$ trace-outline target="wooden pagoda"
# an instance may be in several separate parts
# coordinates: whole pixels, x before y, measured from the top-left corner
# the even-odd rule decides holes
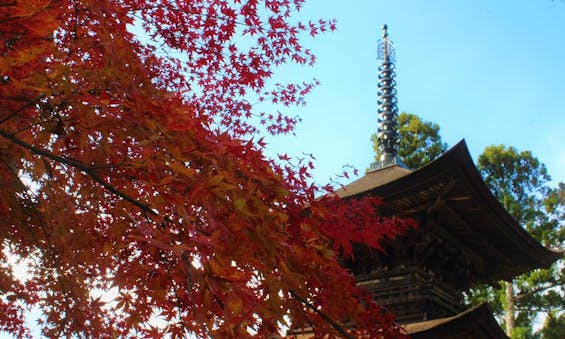
[[[439,158],[418,170],[412,171],[397,165],[386,166],[372,171],[336,192],[342,198],[349,199],[366,195],[374,195],[384,198],[383,214],[411,217],[418,221],[418,228],[384,245],[385,252],[374,251],[362,246],[356,246],[355,261],[345,263],[352,270],[359,284],[372,292],[376,301],[397,315],[397,321],[404,325],[413,338],[507,338],[504,334],[485,305],[469,309],[463,302],[462,292],[480,283],[495,284],[500,280],[509,280],[518,275],[540,267],[548,267],[562,256],[562,252],[545,248],[534,239],[515,221],[490,192],[473,163],[465,143],[461,141]]]
[[[507,280],[536,268],[547,267],[560,258],[563,252],[548,249],[540,244],[516,222],[491,193],[475,166],[464,141],[460,142],[437,159],[414,171],[404,167],[397,155],[398,141],[396,96],[394,66],[394,45],[389,41],[385,24],[383,28],[383,38],[379,45],[379,58],[384,60],[379,68],[378,89],[379,120],[378,141],[381,157],[364,176],[336,191],[341,199],[353,199],[368,195],[382,197],[384,204],[379,212],[385,215],[410,217],[416,220],[418,228],[384,244],[384,253],[359,245],[355,246],[355,260],[344,263],[356,277],[357,283],[372,292],[376,302],[395,314],[397,320],[413,338],[507,338],[486,304],[470,308],[464,303],[463,292],[479,284],[495,284],[501,280]]]

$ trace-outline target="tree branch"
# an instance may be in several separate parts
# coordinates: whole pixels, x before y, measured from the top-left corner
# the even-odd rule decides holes
[[[318,309],[308,301],[301,297],[292,290],[289,291],[291,296],[297,300],[315,313],[327,322],[339,333],[348,339],[353,339],[353,337],[348,333],[346,331],[342,326],[333,320],[327,315]]]
[[[520,294],[514,297],[514,300],[517,301],[524,298],[536,293],[544,291],[551,288],[560,286],[565,284],[563,281],[556,280],[552,280],[550,285],[546,285],[538,286],[527,292],[522,294]]]
[[[77,160],[72,159],[56,155],[46,150],[33,146],[5,131],[0,129],[0,136],[5,138],[22,147],[27,149],[33,153],[73,167],[79,170],[87,175],[96,182],[112,193],[120,197],[126,201],[136,206],[142,210],[152,215],[156,216],[159,214],[147,205],[140,202],[117,189],[107,182],[94,172],[93,168],[92,168]]]
[[[519,311],[530,312],[534,312],[534,313],[538,312],[542,312],[547,313],[548,311],[548,309],[540,306],[541,307],[518,307],[515,309]],[[565,308],[561,307],[555,307],[557,308],[552,308],[552,312],[553,311],[559,312],[565,310]]]
[[[40,100],[45,97],[45,95],[41,95],[36,98],[28,102],[7,116],[1,119],[0,121],[0,125],[11,119],[13,117],[17,115],[18,113],[36,103]]]

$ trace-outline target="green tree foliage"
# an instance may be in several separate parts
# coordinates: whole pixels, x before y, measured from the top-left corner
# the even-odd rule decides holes
[[[419,116],[410,113],[402,112],[398,118],[400,142],[398,154],[401,159],[408,168],[415,169],[420,168],[441,155],[447,148],[447,144],[443,142],[439,133],[440,127],[436,124],[429,121],[422,120]],[[378,161],[381,155],[378,147],[377,134],[373,134],[371,138],[376,155]]]
[[[562,339],[565,332],[565,313],[561,313],[558,317],[555,312],[551,312],[548,316],[545,321],[544,326],[540,332],[543,339]]]
[[[509,213],[540,242],[549,247],[562,247],[564,242],[563,220],[565,204],[564,199],[564,183],[560,184],[558,188],[551,188],[548,184],[551,179],[545,166],[528,151],[519,152],[514,147],[498,146],[487,146],[478,159],[478,168],[488,186]],[[535,318],[543,313],[554,316],[546,325],[559,320],[565,307],[564,294],[564,271],[562,262],[558,262],[547,269],[538,269],[515,278],[512,282],[502,282],[500,288],[482,286],[470,292],[470,300],[474,303],[489,301],[496,315],[503,317],[507,332],[512,338],[534,338],[532,325]],[[544,327],[540,334],[547,332],[551,330]]]

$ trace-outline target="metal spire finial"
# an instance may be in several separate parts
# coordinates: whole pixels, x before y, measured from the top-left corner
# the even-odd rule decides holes
[[[395,62],[395,45],[389,40],[388,33],[388,27],[385,23],[382,27],[383,34],[382,35],[382,39],[379,41],[377,54],[379,59],[383,60],[385,62],[389,61],[390,62]]]
[[[379,72],[378,77],[378,112],[379,118],[378,133],[377,137],[379,150],[381,154],[380,160],[375,163],[371,164],[371,170],[375,170],[393,165],[399,165],[404,166],[397,155],[399,140],[397,128],[398,111],[397,104],[395,74],[394,70],[395,52],[395,47],[388,37],[387,25],[382,25],[383,37],[378,46],[378,59],[383,60],[382,64],[378,68]]]

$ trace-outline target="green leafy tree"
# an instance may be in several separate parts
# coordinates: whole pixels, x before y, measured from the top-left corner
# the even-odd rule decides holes
[[[556,315],[556,312],[551,312],[548,316],[545,321],[544,326],[541,331],[541,337],[545,339],[562,339],[565,332],[565,313],[561,313],[561,315]]]
[[[560,184],[558,188],[552,188],[547,185],[551,179],[545,166],[528,151],[519,152],[515,148],[502,145],[487,147],[478,160],[478,168],[488,186],[509,213],[540,242],[549,247],[562,247],[564,240],[563,222],[564,200],[564,183]],[[563,296],[564,280],[564,272],[562,263],[558,262],[547,269],[538,269],[515,278],[512,282],[500,282],[500,288],[482,286],[471,291],[470,300],[474,303],[488,301],[497,315],[502,318],[508,335],[513,338],[534,338],[533,327],[534,319],[542,313],[554,315],[552,322],[563,320],[557,314],[561,314],[565,307]],[[544,329],[537,335],[545,333],[550,330]],[[550,321],[545,325],[552,325]]]
[[[400,142],[398,154],[401,159],[408,168],[415,169],[420,168],[441,155],[447,148],[447,144],[443,142],[439,133],[440,129],[439,125],[431,122],[423,120],[418,116],[410,113],[402,112],[398,118]],[[371,138],[376,155],[378,161],[381,155],[378,147],[377,134],[373,134]]]

